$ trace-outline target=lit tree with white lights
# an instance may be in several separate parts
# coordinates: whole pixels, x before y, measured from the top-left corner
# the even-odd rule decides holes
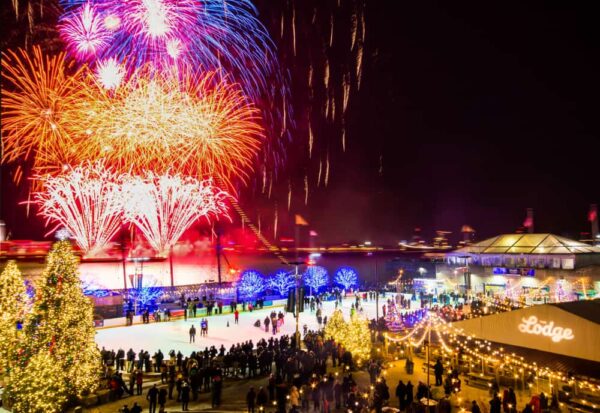
[[[78,261],[68,241],[60,241],[54,245],[47,258],[47,266],[37,283],[35,299],[23,330],[24,337],[17,367],[11,373],[7,387],[10,398],[13,402],[13,412],[41,412],[50,413],[64,411],[64,405],[66,401],[83,395],[94,390],[98,386],[101,370],[100,355],[95,342],[95,331],[93,323],[93,303],[83,294],[79,278]]]
[[[319,289],[329,284],[329,279],[327,271],[324,267],[318,266],[309,266],[306,270],[304,274],[304,281],[305,285],[311,288],[311,295],[313,292],[317,293]]]
[[[19,332],[17,328],[17,323],[22,322],[27,308],[27,299],[26,290],[22,276],[15,262],[11,260],[6,265],[0,276],[0,363],[1,361],[0,370],[10,371],[11,368],[16,358],[19,345]]]
[[[353,269],[349,267],[342,267],[337,270],[334,278],[334,282],[338,285],[342,286],[343,288],[347,290],[353,287],[358,285],[358,276],[357,272]]]
[[[288,272],[284,270],[280,270],[268,279],[268,287],[278,292],[281,296],[285,296],[291,288],[295,287],[295,279],[293,274]]]

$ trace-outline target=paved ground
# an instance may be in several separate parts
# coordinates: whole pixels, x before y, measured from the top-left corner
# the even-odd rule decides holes
[[[191,402],[189,406],[191,412],[239,412],[246,411],[245,396],[251,385],[258,389],[258,386],[266,386],[267,378],[247,380],[226,381],[223,390],[223,403],[219,409],[211,409],[210,393],[202,393],[197,402]],[[405,372],[403,360],[394,363],[386,371],[385,375],[392,397],[389,403],[390,406],[397,407],[398,402],[394,395],[396,385],[400,379],[406,383],[409,379],[416,387],[419,381],[426,382],[427,378],[422,369],[425,360],[415,357],[414,373],[410,375]],[[453,411],[459,412],[463,407],[469,412],[472,399],[477,401],[483,413],[489,412],[489,403],[490,397],[487,390],[471,387],[463,384],[461,391],[458,395],[452,397],[451,402],[453,406]],[[147,411],[147,403],[144,396],[125,397],[121,401],[103,405],[95,408],[83,410],[89,413],[115,413],[126,403],[129,407],[136,401]],[[367,372],[356,372],[354,377],[363,391],[368,391],[369,385],[369,380]],[[531,392],[518,392],[518,411],[522,410],[524,404],[530,400]],[[167,412],[181,412],[181,406],[173,401],[167,404]],[[151,386],[152,382],[147,382],[145,389]],[[434,376],[429,379],[434,383]]]

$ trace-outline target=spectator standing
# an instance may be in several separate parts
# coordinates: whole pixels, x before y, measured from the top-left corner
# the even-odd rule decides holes
[[[155,413],[156,411],[157,404],[158,400],[158,394],[159,392],[155,383],[148,391],[146,399],[149,401],[149,413]]]

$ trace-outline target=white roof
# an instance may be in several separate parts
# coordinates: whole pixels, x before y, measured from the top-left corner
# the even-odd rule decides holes
[[[600,247],[596,247],[577,241],[551,234],[546,233],[544,234],[504,234],[461,248],[450,253],[451,255],[470,254],[577,254],[600,253]]]

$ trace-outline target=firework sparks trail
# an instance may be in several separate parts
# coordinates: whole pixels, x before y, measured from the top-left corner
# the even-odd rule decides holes
[[[358,26],[358,19],[356,14],[355,11],[352,15],[351,20],[351,42],[350,51],[352,51],[353,50],[356,43],[357,34]]]
[[[45,176],[36,178],[42,181],[43,190],[34,194],[34,203],[39,207],[39,215],[56,224],[49,233],[53,232],[59,226],[66,228],[82,251],[87,255],[93,255],[101,251],[115,235],[121,226],[123,201],[119,181],[119,176],[106,167],[101,163],[88,163],[70,170],[65,174],[57,177]]]
[[[330,19],[330,32],[329,43],[329,47],[332,47],[333,45],[334,33],[334,18],[333,14],[331,14]]]
[[[362,43],[359,43],[358,46],[356,61],[356,66],[355,73],[357,85],[357,89],[360,89],[362,74],[362,67],[363,51],[363,47]]]
[[[304,180],[305,201],[305,205],[309,204],[308,203],[309,189],[308,179],[308,175],[305,175]]]
[[[312,154],[314,138],[313,132],[312,125],[309,118],[308,123],[309,140],[308,142],[309,156],[309,160],[312,156]]]
[[[277,239],[278,226],[278,212],[277,203],[275,203],[274,212],[274,221],[273,238],[276,239]]]
[[[223,215],[227,217],[227,207],[225,203],[229,196],[226,192],[222,191],[213,185],[211,180],[200,181],[191,177],[185,177],[179,174],[168,174],[158,175],[148,171],[144,176],[129,176],[124,178],[123,188],[124,208],[124,215],[126,220],[134,224],[144,235],[151,246],[159,253],[164,253],[175,244],[187,229],[200,218],[205,217]]]
[[[319,162],[318,176],[317,179],[317,187],[320,186],[322,172],[322,168],[323,164],[321,159]]]
[[[292,194],[292,186],[291,181],[288,181],[288,210],[289,212],[291,208]]]
[[[329,61],[326,57],[325,61],[324,70],[324,85],[325,89],[328,89],[329,87],[330,73],[330,68]]]
[[[326,165],[325,171],[324,184],[326,188],[328,185],[329,177],[330,165],[329,156],[329,152],[327,152]]]
[[[296,56],[296,13],[295,2],[294,5],[292,9],[292,29],[293,47],[293,55]]]

